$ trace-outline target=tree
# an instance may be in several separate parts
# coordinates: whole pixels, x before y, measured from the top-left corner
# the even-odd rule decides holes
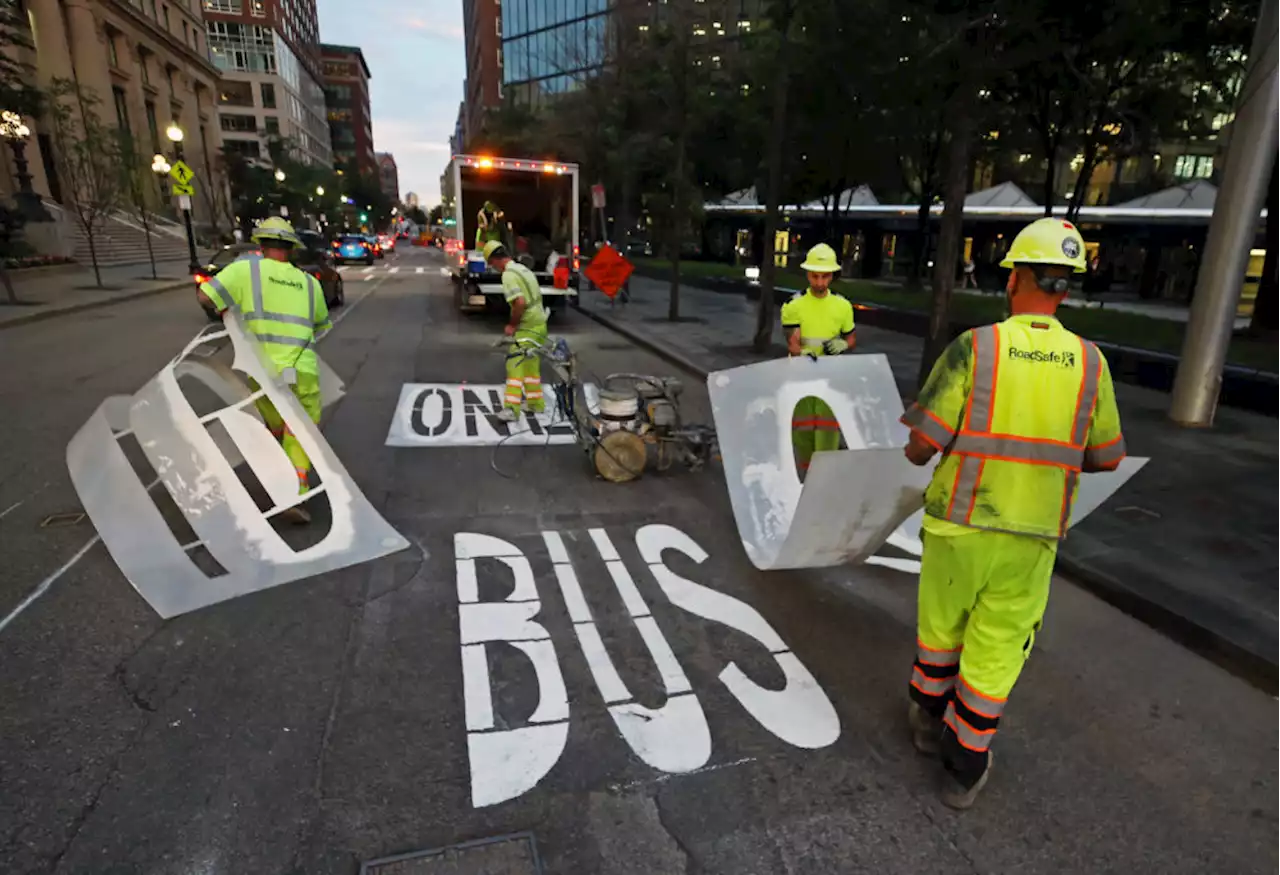
[[[102,286],[95,236],[102,228],[110,212],[120,205],[125,195],[122,173],[121,139],[117,130],[103,122],[97,111],[99,100],[93,92],[68,79],[54,79],[50,87],[48,113],[57,169],[65,185],[64,203],[84,233],[88,242],[97,285]]]
[[[43,96],[40,90],[31,84],[34,72],[32,66],[22,61],[21,56],[24,51],[34,52],[29,23],[22,5],[8,0],[0,4],[0,107],[27,116],[37,116],[42,108]]]
[[[15,305],[22,303],[18,297],[3,260],[12,254],[26,220],[21,210],[13,208],[0,201],[0,283],[4,286],[8,304]]]
[[[153,279],[158,279],[152,240],[154,214],[150,208],[151,204],[157,200],[156,187],[159,183],[150,163],[153,156],[136,140],[128,133],[122,130],[119,134],[121,187],[125,201],[139,220],[144,230]]]

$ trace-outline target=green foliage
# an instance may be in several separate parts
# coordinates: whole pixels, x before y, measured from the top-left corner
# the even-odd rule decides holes
[[[32,83],[34,76],[35,47],[24,10],[16,0],[0,0],[0,108],[28,116],[38,115],[42,108],[43,95]]]

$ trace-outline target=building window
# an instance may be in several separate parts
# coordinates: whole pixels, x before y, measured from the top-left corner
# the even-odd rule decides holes
[[[126,97],[123,89],[119,87],[113,87],[112,90],[115,109],[117,117],[118,126],[122,132],[129,132],[130,130]]]
[[[158,128],[157,116],[154,102],[146,100],[145,105],[146,118],[152,145],[154,151],[160,152],[160,144]]]
[[[162,6],[163,19],[166,31],[171,30],[171,24],[169,10],[168,6]]]
[[[139,50],[138,57],[138,67],[141,80],[144,85],[150,85],[149,66],[147,51]]]
[[[220,83],[219,98],[218,103],[223,106],[254,107],[252,83],[224,80]]]
[[[117,45],[117,34],[111,31],[106,32],[109,61],[110,66],[117,69],[120,68]]]
[[[256,25],[245,25],[233,22],[207,21],[207,40],[213,62],[220,70],[265,73],[276,73],[276,57],[272,31],[268,28]]]
[[[277,107],[274,85],[270,83],[261,83],[261,91],[262,107],[273,109]]]
[[[265,17],[266,12],[263,0],[251,0],[251,13],[253,17]]]
[[[278,136],[280,132],[278,116],[269,115],[264,117],[264,125],[266,133],[273,136]]]
[[[157,7],[156,0],[149,0],[149,5],[150,17],[158,21]]]
[[[243,5],[242,0],[203,0],[203,6],[205,10],[215,12],[230,14],[243,14]]]
[[[254,115],[242,115],[223,113],[220,116],[221,131],[230,132],[256,133],[257,129],[257,121]]]
[[[1174,176],[1179,179],[1208,178],[1212,177],[1214,162],[1213,156],[1195,155],[1181,155],[1176,158],[1174,168]]]
[[[228,153],[237,154],[249,159],[256,159],[260,157],[261,153],[261,144],[256,140],[237,140],[224,138],[223,143],[224,148]]]
[[[182,22],[183,36],[183,42],[189,44],[190,40],[189,28],[187,22],[185,20]]]

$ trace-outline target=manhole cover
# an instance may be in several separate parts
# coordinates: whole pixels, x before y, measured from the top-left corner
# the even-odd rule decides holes
[[[537,854],[533,833],[518,833],[454,845],[436,849],[393,856],[366,862],[361,865],[360,875],[542,875],[542,870]]]

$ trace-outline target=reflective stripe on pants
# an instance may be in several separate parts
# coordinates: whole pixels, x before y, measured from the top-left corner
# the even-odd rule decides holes
[[[539,345],[546,340],[545,330],[541,331],[520,328],[506,358],[506,385],[504,395],[504,407],[518,409],[521,404],[522,396],[527,402],[529,410],[539,413],[545,409],[545,402],[541,388],[540,371],[540,358],[536,355],[523,355],[517,354],[522,347],[521,340],[525,340]]]
[[[308,477],[312,464],[301,444],[288,428],[280,414],[266,395],[255,400],[255,405],[268,428],[277,439],[293,465],[299,480],[299,493],[309,490]],[[291,388],[303,408],[313,422],[318,423],[321,415],[322,407],[319,378],[316,374],[299,373],[297,381]],[[255,391],[259,388],[255,382],[249,381]]]
[[[814,453],[820,451],[839,450],[841,435],[834,413],[828,405],[819,398],[809,396],[802,399],[797,403],[792,416],[792,438],[797,467],[802,474],[807,471]]]
[[[942,755],[945,765],[964,786],[972,786],[985,770],[987,753],[1008,697],[1021,672],[1043,618],[1056,551],[1055,541],[999,532],[977,530],[943,537],[926,530],[918,597],[918,646],[909,693],[927,711],[944,720]],[[937,681],[947,680],[953,685],[947,690]]]

